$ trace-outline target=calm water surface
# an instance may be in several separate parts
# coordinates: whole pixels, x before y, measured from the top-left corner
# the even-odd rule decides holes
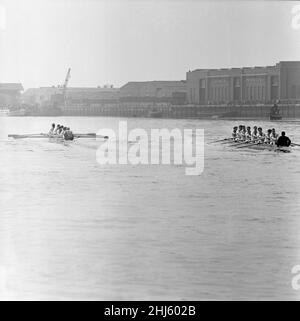
[[[84,139],[65,145],[42,139],[8,140],[7,134],[45,133],[53,121],[69,125],[77,132],[94,132],[103,127],[117,129],[118,118],[2,118],[0,125],[0,299],[66,299],[135,300],[268,299],[299,299],[300,292],[291,288],[292,267],[300,263],[300,147],[289,154],[228,148],[221,144],[206,144],[211,140],[228,136],[233,125],[240,122],[218,121],[144,119],[128,119],[129,128],[205,128],[205,169],[201,176],[185,176],[183,166],[152,165],[99,165],[96,161],[96,150],[100,143],[94,140]],[[275,127],[286,132],[296,142],[300,143],[300,129],[297,123],[285,122],[275,123],[259,122],[264,127]]]

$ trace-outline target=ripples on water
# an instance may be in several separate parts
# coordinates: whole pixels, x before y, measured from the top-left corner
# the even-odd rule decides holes
[[[0,118],[0,263],[1,267],[0,298],[13,299],[132,299],[149,300],[173,299],[299,299],[299,293],[291,288],[291,267],[300,263],[299,172],[300,147],[289,154],[229,148],[220,144],[206,144],[211,140],[228,136],[235,121],[127,119],[131,128],[204,128],[206,137],[205,154],[205,170],[201,176],[184,176],[184,166],[97,165],[95,152],[99,142],[84,140],[65,145],[38,139],[7,141],[7,133],[44,132],[54,120],[46,118]],[[117,128],[117,118],[58,118],[56,122],[68,124],[79,132],[97,131],[100,127]],[[291,138],[300,143],[300,130],[296,124],[285,122],[276,124],[260,122],[263,127],[276,127],[280,130],[284,129]]]

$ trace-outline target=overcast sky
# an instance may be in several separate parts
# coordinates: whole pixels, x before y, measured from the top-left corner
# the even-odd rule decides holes
[[[172,80],[185,79],[186,71],[199,68],[219,68],[264,65],[271,65],[281,60],[300,60],[300,28],[292,28],[293,8],[298,3],[283,1],[182,1],[176,0],[162,1],[146,0],[140,1],[106,0],[0,0],[0,82],[22,82],[25,88],[39,86],[57,85],[63,83],[68,66],[72,68],[69,86],[97,86],[109,83],[118,87],[129,81],[158,80]]]

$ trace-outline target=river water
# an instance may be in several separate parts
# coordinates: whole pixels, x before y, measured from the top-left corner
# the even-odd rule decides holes
[[[127,119],[129,128],[139,127],[148,130],[152,128],[203,128],[205,132],[205,170],[200,176],[187,176],[181,165],[99,165],[96,160],[96,150],[101,142],[90,139],[82,139],[69,144],[51,142],[47,139],[8,140],[6,135],[46,132],[53,121],[71,126],[77,132],[96,132],[103,127],[117,130],[119,118],[25,118],[1,117],[0,124],[0,299],[150,300],[293,299],[299,299],[300,292],[293,289],[291,283],[293,276],[291,269],[300,262],[300,148],[295,147],[291,154],[231,148],[220,143],[208,144],[212,140],[229,136],[232,127],[240,121],[221,121],[146,119]],[[300,130],[297,123],[287,122],[272,123],[259,122],[264,128],[275,127],[280,131],[284,129],[293,141],[300,143]],[[254,126],[254,121],[242,122]]]

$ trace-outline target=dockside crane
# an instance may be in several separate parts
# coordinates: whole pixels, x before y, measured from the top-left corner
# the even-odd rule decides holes
[[[65,106],[66,104],[66,92],[69,80],[71,76],[71,68],[68,68],[68,69],[64,83],[62,87],[63,88],[62,92],[63,102]]]

